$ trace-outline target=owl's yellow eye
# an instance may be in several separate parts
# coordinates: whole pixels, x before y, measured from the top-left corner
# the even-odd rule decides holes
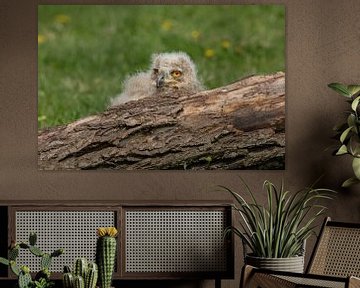
[[[177,70],[175,70],[171,72],[171,74],[173,77],[177,77],[176,78],[181,76],[182,74],[182,72]]]

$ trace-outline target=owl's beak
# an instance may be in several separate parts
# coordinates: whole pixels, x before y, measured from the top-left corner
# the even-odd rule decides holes
[[[158,88],[162,87],[164,83],[165,75],[164,73],[160,73],[157,79],[156,80],[156,87]]]

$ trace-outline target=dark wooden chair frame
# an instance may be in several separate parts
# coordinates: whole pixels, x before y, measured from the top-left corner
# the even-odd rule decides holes
[[[248,265],[243,266],[240,284],[240,288],[254,287],[259,288],[286,287],[284,288],[297,287],[338,287],[353,288],[360,287],[360,268],[357,275],[330,275],[328,272],[327,275],[322,275],[318,273],[322,268],[317,267],[318,263],[317,258],[322,249],[326,249],[326,247],[322,247],[322,243],[324,240],[324,231],[330,227],[349,228],[360,232],[360,223],[350,223],[338,222],[332,221],[328,216],[325,220],[322,226],[321,231],[316,243],[305,273],[282,272],[256,268]],[[360,242],[358,247],[353,247],[356,253],[359,255],[357,263],[360,263]]]

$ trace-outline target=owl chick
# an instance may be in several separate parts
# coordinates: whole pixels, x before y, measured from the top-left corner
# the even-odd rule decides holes
[[[145,72],[140,72],[125,79],[123,92],[111,101],[111,106],[118,105],[132,100],[136,100],[150,96],[163,96],[170,95],[175,92],[181,92],[181,94],[193,94],[205,89],[197,77],[197,73],[195,65],[188,55],[183,52],[172,52],[168,53],[153,54],[150,69]]]

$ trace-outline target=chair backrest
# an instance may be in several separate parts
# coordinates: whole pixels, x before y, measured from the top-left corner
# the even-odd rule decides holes
[[[353,223],[333,222],[330,218],[326,218],[322,228],[312,256],[311,257],[307,271],[307,273],[322,275],[337,276],[353,276],[360,277],[360,223]]]

